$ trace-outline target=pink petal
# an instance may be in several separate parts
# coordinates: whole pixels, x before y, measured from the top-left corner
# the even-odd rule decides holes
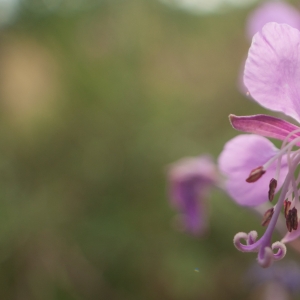
[[[296,239],[300,236],[300,227],[299,225],[297,230],[293,230],[292,232],[287,232],[287,233],[281,241],[281,242],[286,243],[288,243],[295,240]]]
[[[300,15],[299,11],[292,6],[285,2],[275,1],[268,1],[259,6],[256,10],[251,13],[248,19],[247,24],[247,37],[251,40],[254,34],[261,30],[263,26],[267,23],[271,22],[275,22],[280,24],[284,23],[289,25],[300,30]]]
[[[296,137],[300,137],[300,127],[288,122],[281,119],[266,115],[239,116],[236,116],[232,114],[229,117],[231,123],[234,129],[248,133],[252,133],[275,139],[284,140],[287,136],[287,135],[296,130],[299,130],[293,137],[298,136]],[[289,139],[292,140],[293,138]]]
[[[258,181],[251,183],[247,183],[246,180],[252,170],[264,164],[276,154],[278,150],[268,139],[257,135],[240,135],[227,142],[219,158],[219,166],[221,171],[227,178],[226,185],[226,189],[229,194],[238,204],[246,206],[256,206],[268,201],[268,193],[270,180],[275,176],[276,170],[276,162],[271,165],[266,172]],[[287,169],[286,162],[283,162],[281,168],[280,177],[278,181],[277,191],[280,189],[285,177],[287,173]]]
[[[263,27],[262,31],[255,34],[249,52],[245,67],[244,78],[244,82],[252,97],[263,106],[269,109],[282,112],[300,122],[300,57],[299,53],[300,49],[300,31],[285,24],[269,23]]]

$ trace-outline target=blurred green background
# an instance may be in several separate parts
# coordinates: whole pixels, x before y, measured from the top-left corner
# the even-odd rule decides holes
[[[166,167],[181,157],[211,153],[216,159],[226,141],[237,134],[230,126],[228,120],[229,113],[242,114],[264,113],[263,109],[238,92],[237,80],[250,43],[245,39],[245,24],[247,15],[254,7],[235,8],[212,14],[191,14],[154,0],[121,0],[85,1],[83,6],[75,5],[45,6],[42,1],[24,1],[18,8],[14,22],[1,28],[0,37],[0,299],[62,299],[206,299],[255,299],[242,278],[250,265],[255,262],[256,254],[242,254],[233,248],[232,237],[239,231],[261,230],[260,220],[218,191],[213,192],[210,199],[210,231],[206,237],[196,238],[176,231],[172,225],[176,212],[170,208],[167,200]]]

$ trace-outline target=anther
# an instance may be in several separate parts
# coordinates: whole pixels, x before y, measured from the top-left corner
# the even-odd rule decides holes
[[[275,192],[277,185],[277,180],[273,178],[272,178],[269,185],[269,191],[268,193],[269,201],[272,201],[274,198]]]
[[[284,203],[284,213],[286,219],[288,214],[288,213],[290,209],[291,203],[291,201],[285,200]]]
[[[289,210],[286,220],[286,223],[288,231],[291,232],[293,230],[297,230],[298,226],[298,222],[297,209],[294,207],[293,209]]]
[[[262,226],[267,226],[269,223],[272,217],[274,212],[274,208],[271,208],[267,210],[264,215],[261,223]]]
[[[298,220],[297,209],[294,207],[292,210],[292,218],[293,216],[292,221],[292,226],[293,230],[297,230],[298,226]]]
[[[266,173],[266,172],[261,165],[260,167],[258,167],[254,169],[250,172],[249,176],[246,180],[246,182],[251,183],[255,182],[262,177],[262,175]]]

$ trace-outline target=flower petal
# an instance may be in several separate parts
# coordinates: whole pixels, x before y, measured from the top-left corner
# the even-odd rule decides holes
[[[261,105],[269,109],[282,112],[300,122],[300,57],[299,53],[300,49],[300,31],[285,24],[269,23],[264,26],[262,30],[255,35],[252,42],[246,62],[244,76],[244,82],[252,97]]]
[[[202,235],[207,230],[208,220],[208,213],[206,207],[206,203],[205,202],[208,190],[208,186],[199,186],[197,181],[191,181],[189,182],[182,183],[180,191],[180,197],[184,200],[180,209],[183,214],[183,219],[185,230],[193,234],[198,235]]]
[[[226,189],[229,194],[238,204],[246,206],[256,206],[268,201],[268,193],[270,180],[275,177],[276,169],[276,162],[269,167],[266,172],[258,181],[250,183],[246,182],[246,179],[252,170],[264,164],[276,154],[278,150],[268,139],[257,135],[239,135],[226,143],[218,161],[221,172],[227,177],[226,185]],[[283,158],[281,167],[280,176],[277,187],[277,191],[280,189],[287,174],[287,167],[286,160]]]
[[[293,230],[292,232],[287,232],[287,233],[281,241],[281,242],[286,243],[288,243],[295,240],[296,239],[300,236],[300,226],[298,226],[297,230]]]
[[[271,22],[275,22],[280,24],[284,23],[289,25],[300,30],[300,14],[297,9],[285,2],[270,1],[262,4],[254,11],[250,14],[247,23],[247,37],[251,40],[254,34],[261,30],[263,26],[267,23]]]
[[[297,230],[293,230],[292,232],[287,232],[287,233],[281,241],[282,243],[286,243],[285,244],[295,240],[296,239],[300,236],[300,225]]]
[[[288,134],[296,130],[299,130],[294,136],[300,137],[300,132],[300,127],[288,122],[281,119],[266,115],[237,116],[232,114],[228,116],[230,121],[234,129],[248,133],[252,133],[275,139],[284,140]],[[293,138],[289,139],[292,140]]]

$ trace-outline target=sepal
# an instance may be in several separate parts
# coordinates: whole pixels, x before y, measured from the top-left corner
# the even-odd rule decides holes
[[[239,131],[256,134],[263,136],[280,140],[285,140],[286,136],[291,132],[299,130],[300,128],[297,126],[284,120],[274,117],[262,114],[246,116],[237,116],[233,114],[229,114],[229,120],[233,128]],[[300,137],[300,132],[296,132],[294,136],[289,139],[292,140],[296,137]]]

